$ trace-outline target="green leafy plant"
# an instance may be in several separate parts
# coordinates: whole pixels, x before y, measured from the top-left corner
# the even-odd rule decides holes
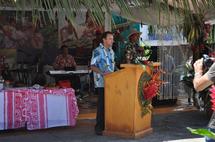
[[[186,128],[193,134],[207,137],[215,140],[215,133],[211,132],[210,130],[204,129],[193,129],[189,127]]]

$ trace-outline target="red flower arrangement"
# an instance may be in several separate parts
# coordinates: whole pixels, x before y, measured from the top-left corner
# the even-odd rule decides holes
[[[160,87],[159,83],[153,80],[152,80],[146,85],[148,86],[143,87],[143,93],[144,99],[148,100],[152,100],[157,94],[159,90],[159,85]]]
[[[153,98],[159,94],[159,89],[162,82],[160,79],[160,74],[163,72],[158,69],[156,69],[152,67],[150,68],[150,64],[146,65],[147,71],[143,72],[140,78],[139,83],[139,94],[139,101],[141,106],[142,112],[142,116],[151,111],[152,107],[151,106],[151,102]]]

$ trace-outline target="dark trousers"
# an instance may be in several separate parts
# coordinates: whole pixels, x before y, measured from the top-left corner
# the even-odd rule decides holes
[[[214,111],[210,119],[208,126],[209,129],[208,130],[214,133],[215,133],[214,123],[215,115],[215,111]],[[205,142],[215,142],[215,140],[210,138],[206,137]]]
[[[105,120],[104,105],[104,88],[97,88],[98,94],[98,99],[97,110],[96,123],[95,130],[96,132],[100,132],[104,130],[105,126]]]

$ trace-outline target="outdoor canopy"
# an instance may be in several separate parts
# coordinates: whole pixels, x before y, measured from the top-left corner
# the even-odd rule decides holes
[[[56,11],[63,11],[70,21],[74,22],[75,12],[79,12],[81,10],[89,10],[94,12],[93,16],[100,24],[104,22],[104,12],[110,13],[112,12],[117,14],[127,19],[132,21],[150,25],[158,25],[165,26],[183,24],[184,16],[190,14],[203,14],[206,21],[207,20],[211,20],[215,19],[214,9],[215,3],[213,0],[182,0],[178,1],[174,0],[123,0],[62,0],[64,1],[56,0],[31,0],[33,1],[25,0],[8,0],[7,2],[4,0],[0,0],[0,4],[1,10],[5,10],[11,7],[15,9],[20,11],[24,9],[27,9],[32,11],[34,15],[40,15],[38,11],[47,11],[48,13],[49,19],[54,19]]]

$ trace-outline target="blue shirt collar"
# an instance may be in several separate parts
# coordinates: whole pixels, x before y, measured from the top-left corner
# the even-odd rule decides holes
[[[101,42],[99,46],[103,49],[108,49],[106,50],[111,51],[111,48],[108,48],[104,47],[104,46]]]

